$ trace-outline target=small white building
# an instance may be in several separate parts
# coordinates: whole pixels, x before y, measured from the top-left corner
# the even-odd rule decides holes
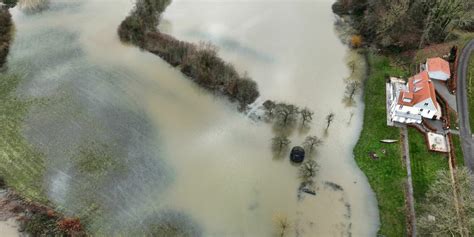
[[[407,83],[399,79],[392,78],[387,93],[391,93],[387,96],[388,102],[389,118],[392,122],[407,123],[421,123],[423,118],[432,119],[440,119],[441,115],[441,109],[436,99],[435,88],[434,84],[429,78],[428,71],[424,71],[410,78]]]
[[[431,58],[427,59],[427,61],[425,65],[425,69],[428,73],[429,74],[429,78],[436,80],[446,81],[447,80],[451,77],[450,67],[448,62],[440,57],[435,57],[437,58]]]

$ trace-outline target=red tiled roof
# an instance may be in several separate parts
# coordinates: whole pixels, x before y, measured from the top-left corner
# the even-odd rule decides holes
[[[399,105],[413,106],[429,98],[431,98],[435,106],[437,103],[436,99],[435,88],[433,84],[429,78],[427,70],[420,73],[410,78],[408,82],[408,91],[402,91],[401,95],[398,100]],[[409,97],[404,97],[412,100],[408,102],[403,101],[404,95]]]
[[[437,58],[431,58],[427,59],[427,64],[428,68],[427,68],[429,72],[440,71],[441,71],[445,73],[450,76],[450,68],[449,63],[445,60],[439,57],[435,57]]]

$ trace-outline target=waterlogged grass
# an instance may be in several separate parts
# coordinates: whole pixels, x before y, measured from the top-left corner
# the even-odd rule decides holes
[[[32,200],[46,202],[45,194],[43,194],[42,181],[43,181],[44,165],[42,155],[30,146],[21,135],[22,124],[22,120],[27,112],[28,108],[33,102],[21,100],[14,95],[14,93],[21,79],[17,76],[13,75],[0,74],[0,167],[0,176],[5,179],[7,185],[13,188],[23,196]]]
[[[376,192],[381,222],[379,234],[386,236],[406,236],[406,228],[404,192],[404,181],[406,177],[406,173],[401,161],[401,150],[399,144],[386,144],[380,143],[380,139],[399,139],[399,129],[386,126],[386,110],[385,103],[386,99],[385,90],[385,80],[389,75],[396,76],[406,76],[406,71],[391,64],[388,58],[371,54],[369,56],[370,74],[365,84],[364,100],[366,108],[364,114],[364,123],[360,138],[354,150],[356,162],[366,175],[372,188]],[[370,159],[369,152],[375,152],[381,158],[377,160]]]
[[[436,179],[437,171],[449,169],[447,155],[440,153],[430,152],[427,147],[425,140],[424,135],[415,129],[411,128],[409,130],[409,140],[412,175],[414,194],[416,205],[416,209],[418,212],[419,205],[424,201],[425,195],[431,185]]]

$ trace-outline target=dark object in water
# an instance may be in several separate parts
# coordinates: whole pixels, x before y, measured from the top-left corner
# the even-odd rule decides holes
[[[290,158],[291,161],[296,163],[300,163],[304,161],[305,153],[305,149],[299,146],[294,146],[291,151]]]
[[[302,191],[309,194],[314,195],[316,195],[316,192],[315,191],[308,188],[302,188],[301,191]]]

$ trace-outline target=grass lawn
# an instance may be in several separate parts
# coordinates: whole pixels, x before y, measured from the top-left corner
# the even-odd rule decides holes
[[[23,138],[21,134],[21,128],[22,120],[26,113],[30,102],[20,100],[13,95],[20,81],[19,77],[11,75],[0,74],[0,167],[0,177],[6,181],[7,185],[13,188],[23,196],[36,201],[46,201],[45,196],[42,192],[42,187],[44,168],[43,160],[40,154],[32,149]]]
[[[467,80],[468,92],[468,103],[470,111],[469,112],[470,118],[470,123],[471,129],[474,129],[474,53],[472,53],[469,62],[469,68]]]
[[[436,175],[437,171],[442,170],[449,169],[447,155],[440,153],[430,152],[427,147],[425,140],[424,135],[415,129],[410,127],[409,131],[409,140],[412,175],[413,184],[414,192],[414,196],[416,203],[415,207],[418,213],[418,208],[424,198],[426,193],[431,185],[436,179]]]
[[[388,75],[403,76],[407,76],[405,71],[390,64],[389,59],[385,57],[369,54],[370,75],[365,84],[364,98],[366,107],[364,114],[364,123],[360,138],[354,150],[355,158],[358,165],[367,176],[370,184],[377,197],[381,221],[381,226],[378,234],[386,236],[406,236],[406,230],[405,207],[404,194],[404,181],[406,177],[406,173],[401,161],[399,144],[386,144],[380,143],[380,139],[399,139],[400,136],[399,129],[386,126],[385,89],[385,80]],[[369,156],[369,152],[376,152],[380,158],[379,160],[372,160]],[[382,150],[386,150],[384,155]]]
[[[464,160],[463,155],[460,138],[458,135],[452,134],[454,149],[455,149],[456,163],[457,167],[463,167],[464,165]]]

